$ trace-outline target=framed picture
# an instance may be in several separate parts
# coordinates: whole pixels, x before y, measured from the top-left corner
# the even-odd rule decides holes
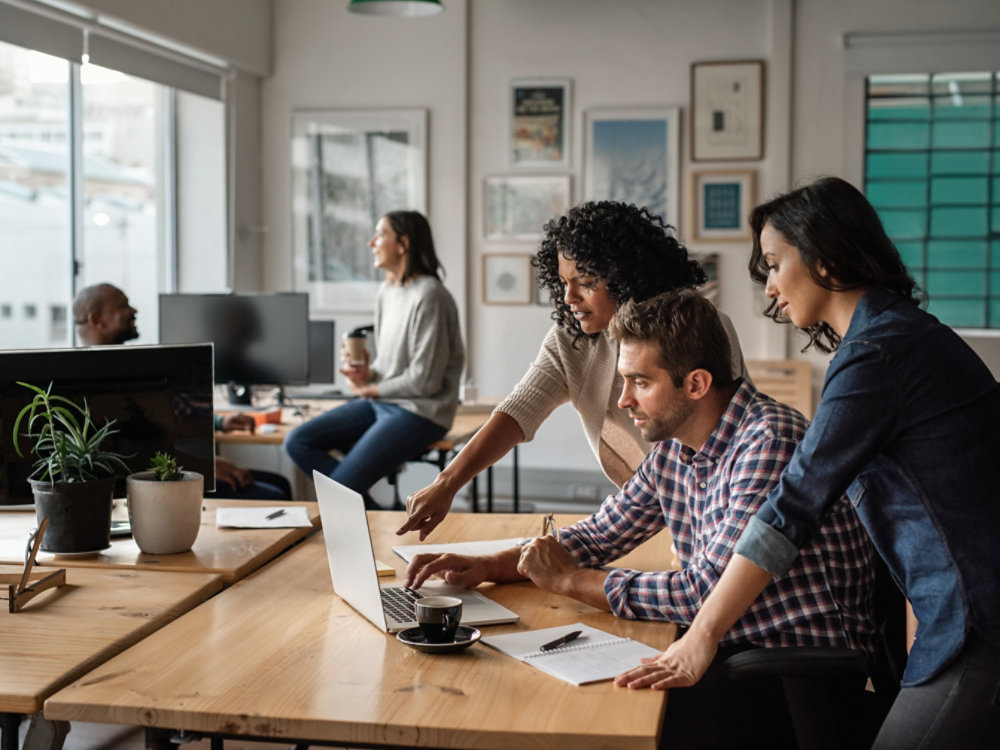
[[[532,255],[519,253],[487,253],[482,256],[482,298],[484,304],[529,304],[533,301],[531,287],[532,279],[530,259]]]
[[[680,117],[678,107],[653,109],[593,110],[585,112],[585,200],[617,200],[645,207],[652,213],[659,215],[669,224],[678,226],[678,188],[680,152],[679,125]]]
[[[697,241],[738,241],[750,239],[751,234],[748,219],[755,202],[755,173],[750,170],[734,171],[693,171],[692,176],[692,215],[693,239]]]
[[[569,127],[571,112],[571,79],[538,79],[516,79],[511,82],[509,94],[510,110],[510,140],[509,161],[511,168],[527,168],[532,169],[547,168],[568,170],[570,165]]]
[[[694,62],[691,72],[691,126],[692,160],[754,160],[763,158],[763,61]]]
[[[291,143],[292,191],[291,201],[294,290],[309,292],[311,313],[371,312],[379,281],[368,245],[379,217],[392,210],[427,210],[426,171],[427,114],[425,109],[360,111],[356,110],[299,111],[292,114]]]
[[[542,228],[548,220],[565,212],[569,207],[571,200],[571,179],[569,175],[544,176],[500,176],[486,177],[484,181],[484,237],[489,240],[539,240],[542,236]]]

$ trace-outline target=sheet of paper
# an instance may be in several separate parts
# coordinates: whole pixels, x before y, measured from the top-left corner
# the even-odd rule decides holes
[[[307,527],[312,525],[305,507],[301,506],[276,506],[264,504],[250,506],[218,508],[216,512],[216,523],[218,528],[280,528]]]
[[[579,623],[569,625],[483,637],[483,643],[563,680],[578,685],[610,679],[640,664],[641,658],[658,655],[660,651],[640,642],[625,638]],[[543,653],[539,647],[576,630],[583,631],[580,637],[564,646]]]
[[[471,556],[486,555],[495,553],[516,546],[525,540],[522,538],[501,539],[441,544],[423,544],[393,547],[393,551],[409,563],[417,553],[432,553],[443,554],[447,553]]]

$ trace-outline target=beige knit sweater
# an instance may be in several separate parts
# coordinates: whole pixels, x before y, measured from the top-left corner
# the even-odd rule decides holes
[[[619,488],[632,477],[652,444],[644,440],[625,412],[616,406],[624,383],[617,371],[618,346],[607,331],[592,339],[582,338],[575,349],[572,344],[573,335],[554,324],[547,333],[535,361],[511,393],[496,408],[516,421],[524,434],[526,442],[532,440],[538,428],[555,408],[568,401],[572,403],[578,414],[589,444],[607,477]],[[730,340],[734,373],[745,376],[746,369],[736,332],[729,317],[719,313]]]

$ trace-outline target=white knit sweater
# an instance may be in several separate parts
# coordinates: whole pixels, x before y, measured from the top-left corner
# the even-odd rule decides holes
[[[511,393],[495,408],[516,420],[527,441],[532,440],[538,428],[556,407],[570,400],[578,414],[589,444],[606,476],[619,488],[633,476],[652,444],[644,440],[625,412],[616,405],[624,383],[617,371],[618,344],[607,331],[594,338],[582,338],[575,349],[572,344],[573,335],[554,324],[546,335],[535,361]],[[730,340],[734,375],[746,376],[746,369],[736,332],[729,317],[720,312],[720,317]]]

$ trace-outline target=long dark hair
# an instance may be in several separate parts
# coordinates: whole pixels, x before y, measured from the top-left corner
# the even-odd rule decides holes
[[[574,334],[574,344],[586,335],[564,301],[563,285],[559,277],[558,262],[560,255],[573,260],[581,271],[603,280],[610,295],[618,304],[630,300],[642,301],[668,290],[699,286],[708,279],[698,262],[690,258],[687,250],[674,236],[672,227],[665,224],[662,218],[634,205],[609,201],[583,203],[572,208],[564,215],[549,221],[544,227],[545,236],[532,263],[538,270],[538,284],[549,292],[550,299],[555,308],[552,317],[559,326]]]
[[[405,236],[409,241],[406,267],[401,281],[405,281],[416,275],[432,275],[440,280],[444,270],[437,257],[430,227],[427,220],[420,212],[399,210],[386,213],[384,217],[399,239]]]
[[[768,223],[796,248],[812,280],[821,287],[835,291],[872,287],[882,288],[918,305],[925,298],[905,267],[897,249],[887,235],[875,210],[860,191],[844,180],[836,177],[826,177],[756,207],[751,214],[750,223],[753,234],[753,247],[748,266],[752,279],[762,285],[767,283],[768,269],[760,243],[761,232]],[[804,350],[810,346],[827,353],[834,351],[842,339],[826,322],[820,322],[804,330],[811,338]],[[780,315],[776,300],[771,300],[764,314],[778,322],[790,322]],[[828,275],[820,276],[820,268],[825,269]]]

